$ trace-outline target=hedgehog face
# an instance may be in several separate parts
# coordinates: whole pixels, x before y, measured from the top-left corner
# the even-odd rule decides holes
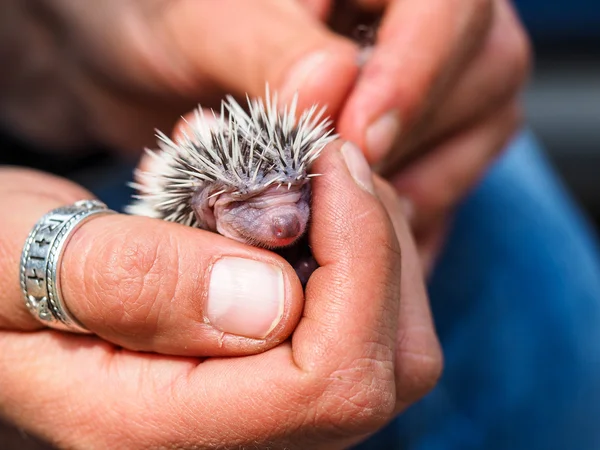
[[[216,229],[220,234],[242,242],[267,248],[277,248],[289,246],[299,239],[306,230],[310,209],[310,185],[307,183],[302,185],[290,186],[273,186],[251,197],[242,199],[230,194],[222,193],[214,203],[212,212]]]

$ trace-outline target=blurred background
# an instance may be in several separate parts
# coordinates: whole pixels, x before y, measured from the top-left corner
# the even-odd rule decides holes
[[[549,156],[572,192],[585,207],[591,217],[600,225],[600,2],[596,0],[515,0],[515,4],[533,40],[535,55],[534,73],[524,97],[528,123],[542,142]]]
[[[528,123],[542,143],[555,167],[565,181],[567,187],[596,223],[600,231],[600,0],[514,0],[515,5],[532,38],[535,55],[534,73],[524,94],[524,102]],[[88,186],[98,186],[108,172],[112,178],[127,178],[126,173],[120,174],[120,170],[129,172],[129,168],[115,169],[114,164],[100,149],[79,161],[54,157],[43,161],[38,153],[34,156],[40,166],[50,171],[70,177]],[[15,150],[8,155],[0,153],[0,160],[5,163],[24,165],[31,163],[32,153],[28,147],[0,129],[0,148],[11,148]],[[3,431],[0,423],[0,449],[43,449],[31,437]]]
[[[585,208],[591,218],[600,226],[600,0],[513,0],[518,11],[533,41],[535,57],[534,72],[524,96],[524,101],[528,123],[541,141],[549,156],[571,192]],[[38,165],[49,171],[69,177],[88,187],[102,185],[108,171],[114,177],[121,174],[115,173],[114,162],[107,159],[101,149],[76,162],[71,158],[60,159],[55,156],[46,160],[40,160],[40,154],[34,155]],[[31,165],[32,156],[27,146],[11,137],[9,133],[0,133],[0,148],[11,147],[18,150],[7,157],[2,155],[2,162],[19,165]],[[114,193],[117,197],[128,195],[121,200],[126,203],[130,193]]]
[[[534,72],[524,96],[524,101],[528,123],[541,141],[549,156],[571,192],[585,208],[589,216],[600,226],[600,0],[514,0],[515,5],[530,34],[534,45],[535,61]],[[62,159],[55,156],[41,161],[39,153],[34,155],[38,166],[55,173],[67,176],[86,186],[102,186],[107,173],[125,178],[127,174],[114,172],[128,169],[116,168],[100,149],[79,161],[68,158]],[[7,157],[2,154],[2,162],[19,165],[30,165],[33,158],[27,146],[11,137],[9,133],[0,133],[0,148],[11,147],[18,150]],[[131,193],[114,192],[125,204]]]

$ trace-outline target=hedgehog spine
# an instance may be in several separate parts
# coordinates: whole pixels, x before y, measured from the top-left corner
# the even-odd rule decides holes
[[[210,189],[209,200],[225,193],[235,196],[242,201],[258,195],[273,186],[290,186],[306,184],[313,175],[308,173],[311,166],[326,145],[335,139],[329,118],[323,118],[326,109],[313,105],[298,118],[296,113],[298,100],[297,93],[289,106],[279,108],[276,93],[271,96],[267,85],[265,100],[247,98],[248,112],[230,95],[222,102],[220,115],[213,113],[211,119],[207,119],[201,107],[196,110],[194,119],[181,139],[176,142],[157,130],[159,152],[147,151],[153,157],[154,167],[151,171],[135,173],[139,182],[131,184],[139,193],[133,197],[137,200],[126,208],[127,212],[204,228],[193,208],[193,198],[198,189]]]

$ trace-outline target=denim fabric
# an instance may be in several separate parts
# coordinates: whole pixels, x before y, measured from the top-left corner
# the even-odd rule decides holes
[[[600,10],[597,0],[515,0],[513,1],[529,33],[548,39],[562,38],[567,43],[574,37],[582,37],[591,39],[591,45],[600,34]]]
[[[432,393],[401,416],[386,429],[362,445],[360,449],[463,450],[475,449],[496,450],[600,450],[600,264],[595,237],[542,156],[533,137],[525,132],[515,140],[508,151],[459,210],[448,242],[429,285],[434,317],[445,355],[445,370],[440,383]]]
[[[434,316],[445,355],[445,371],[437,388],[423,400],[412,407],[389,426],[358,448],[362,449],[459,450],[481,449],[490,450],[600,450],[600,264],[595,240],[590,229],[545,161],[531,135],[523,132],[458,211],[450,237],[430,283],[430,294]],[[130,193],[115,182],[96,191],[112,208],[120,208]]]

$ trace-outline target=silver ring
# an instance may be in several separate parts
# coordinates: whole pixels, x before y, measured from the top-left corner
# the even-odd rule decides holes
[[[35,318],[46,326],[64,331],[83,333],[91,333],[70,312],[62,298],[60,282],[61,257],[68,242],[76,230],[86,221],[100,214],[109,214],[115,212],[108,209],[104,203],[96,200],[81,200],[72,205],[58,208],[49,212],[38,221],[29,235],[23,249],[20,267],[20,280],[26,306]]]

